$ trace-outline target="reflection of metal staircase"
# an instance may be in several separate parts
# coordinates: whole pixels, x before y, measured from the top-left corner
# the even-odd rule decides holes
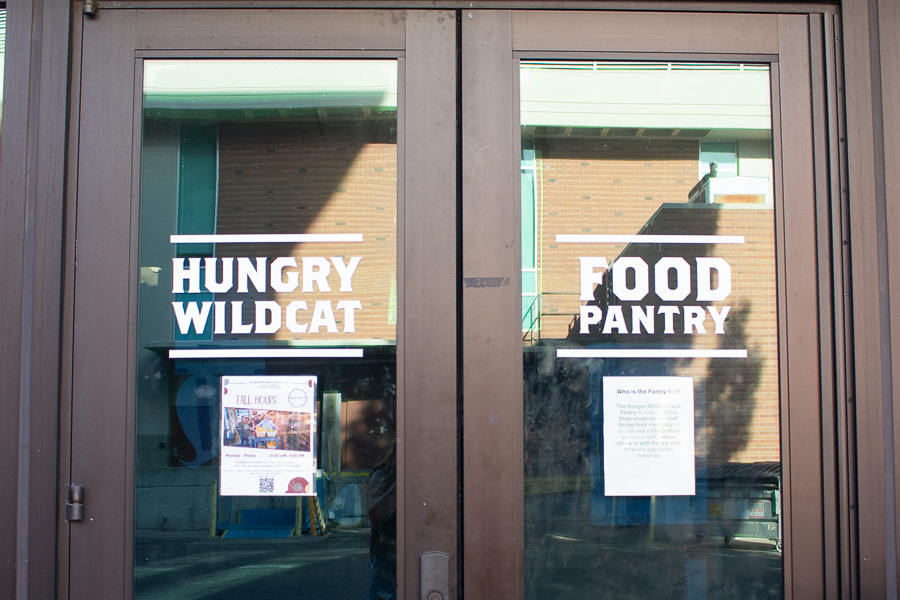
[[[549,318],[548,325],[551,329],[555,328],[560,319],[567,319],[567,337],[571,336],[572,332],[578,327],[578,315],[576,310],[574,315],[570,313],[543,312],[543,300],[544,296],[571,297],[575,300],[575,306],[579,306],[578,292],[539,292],[529,307],[523,310],[522,330],[523,334],[523,345],[530,346],[538,345],[542,340],[542,328],[544,317]]]
[[[540,342],[541,311],[541,295],[539,292],[528,307],[523,310],[522,322],[523,340],[524,345],[532,346]]]

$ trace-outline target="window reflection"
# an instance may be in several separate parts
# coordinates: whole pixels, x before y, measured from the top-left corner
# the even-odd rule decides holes
[[[760,65],[527,61],[521,64],[522,179],[523,233],[523,285],[526,553],[526,598],[580,594],[616,598],[676,597],[777,598],[782,596],[780,493],[781,479],[771,117],[768,67]]]
[[[341,597],[366,597],[373,582],[367,486],[391,454],[396,433],[397,62],[388,60],[149,60],[144,62],[137,378],[135,526],[135,597],[144,598],[282,597],[304,595],[304,589]],[[315,461],[290,478],[285,471],[301,455]],[[380,538],[390,539],[395,520],[379,520]]]

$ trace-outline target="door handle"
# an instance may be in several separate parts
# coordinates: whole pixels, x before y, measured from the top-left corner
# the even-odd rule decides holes
[[[421,554],[420,559],[420,600],[450,600],[449,577],[449,554],[437,551],[431,551]]]

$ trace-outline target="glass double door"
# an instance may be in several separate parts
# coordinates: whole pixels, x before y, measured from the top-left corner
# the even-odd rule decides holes
[[[810,92],[816,66],[808,49],[821,17],[676,13],[381,10],[165,10],[110,8],[82,24],[77,116],[69,281],[71,437],[63,483],[84,486],[84,520],[63,525],[62,586],[71,597],[220,598],[228,596],[321,598],[556,597],[563,595],[777,598],[828,585],[822,568],[834,545],[822,516],[792,509],[827,498],[822,436],[830,340],[820,326],[825,257],[816,249],[830,192],[815,176],[829,166],[808,153],[826,125]],[[699,28],[729,32],[727,48],[691,34]]]

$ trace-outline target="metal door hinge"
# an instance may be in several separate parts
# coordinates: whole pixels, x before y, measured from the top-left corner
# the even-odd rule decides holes
[[[97,0],[84,0],[83,9],[83,14],[91,17],[95,16],[98,10]]]
[[[68,500],[66,504],[66,514],[65,512],[66,521],[79,521],[83,520],[84,514],[84,507],[83,503],[84,495],[84,487],[76,485],[70,485],[68,489]]]

